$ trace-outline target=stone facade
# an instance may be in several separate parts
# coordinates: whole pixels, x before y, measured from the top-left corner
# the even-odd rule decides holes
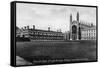
[[[64,36],[65,35],[61,32],[51,31],[49,26],[48,29],[49,30],[45,30],[35,29],[35,25],[34,28],[29,28],[29,26],[26,27],[28,28],[21,29],[22,33],[21,31],[20,36],[21,37],[27,37],[33,40],[63,40]],[[17,31],[17,33],[18,33],[18,32]],[[23,36],[21,36],[21,35],[22,35]]]
[[[96,26],[91,23],[87,23],[79,21],[79,13],[77,12],[76,20],[72,20],[72,15],[70,15],[70,40],[96,40]]]

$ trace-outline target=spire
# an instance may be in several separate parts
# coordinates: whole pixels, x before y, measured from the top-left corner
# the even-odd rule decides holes
[[[79,23],[79,12],[77,12],[77,20]]]
[[[72,23],[72,14],[70,14],[70,23]]]

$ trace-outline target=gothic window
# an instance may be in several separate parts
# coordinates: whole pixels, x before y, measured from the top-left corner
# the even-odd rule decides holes
[[[77,33],[77,28],[74,24],[72,27],[72,33],[75,34]]]

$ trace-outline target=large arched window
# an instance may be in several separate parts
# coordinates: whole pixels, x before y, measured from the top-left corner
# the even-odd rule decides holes
[[[72,34],[77,34],[77,27],[78,26],[74,25],[72,27]]]

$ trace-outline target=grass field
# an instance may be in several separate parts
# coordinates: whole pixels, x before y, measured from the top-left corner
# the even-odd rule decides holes
[[[45,41],[40,41],[24,42],[16,42],[16,55],[21,57],[28,61],[32,62],[34,60],[51,59],[59,59],[63,58],[70,59],[82,59],[87,58],[89,60],[96,60],[96,41],[92,40],[87,41],[87,40],[85,41],[49,41],[43,42]]]

